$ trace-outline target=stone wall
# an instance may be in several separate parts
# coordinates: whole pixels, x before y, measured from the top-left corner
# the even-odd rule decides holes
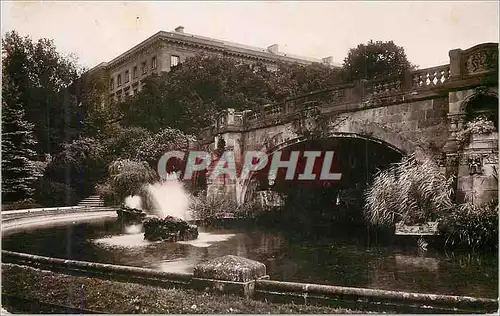
[[[350,133],[370,137],[374,139],[383,141],[408,154],[417,147],[439,149],[444,146],[449,134],[447,119],[448,100],[446,96],[438,98],[367,109],[350,113],[341,114],[330,119],[331,133]],[[242,133],[245,150],[267,150],[273,147],[279,147],[280,144],[300,136],[294,130],[291,123],[271,126]]]

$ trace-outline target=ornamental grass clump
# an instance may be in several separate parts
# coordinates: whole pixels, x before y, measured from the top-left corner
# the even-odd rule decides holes
[[[376,226],[391,226],[400,221],[407,225],[422,224],[429,221],[436,221],[443,212],[452,208],[453,204],[451,199],[453,178],[448,178],[441,172],[439,166],[428,156],[419,162],[413,154],[404,158],[401,162],[394,164],[389,168],[376,174],[373,184],[366,189],[365,194],[366,203],[364,211],[365,217],[370,223]]]

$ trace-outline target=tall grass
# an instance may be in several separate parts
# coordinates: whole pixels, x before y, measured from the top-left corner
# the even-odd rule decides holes
[[[191,195],[190,200],[190,210],[192,215],[195,219],[206,220],[220,219],[225,217],[246,218],[253,218],[260,210],[259,203],[251,202],[240,205],[230,196],[225,194],[221,194],[213,196],[207,196],[206,191],[202,191],[197,196]]]
[[[438,227],[441,234],[446,237],[445,246],[455,248],[468,248],[474,250],[482,248],[498,248],[498,199],[495,199],[483,205],[476,205],[469,201],[456,206],[453,211],[443,217]]]
[[[364,211],[365,217],[370,223],[376,226],[391,226],[400,221],[407,225],[421,224],[431,221],[439,221],[438,229],[445,238],[445,248],[466,248],[474,250],[482,248],[498,248],[498,198],[483,205],[477,205],[468,200],[464,203],[456,204],[451,200],[453,177],[448,178],[443,175],[438,165],[429,157],[418,162],[413,155],[404,158],[401,162],[393,165],[388,169],[377,173],[373,182],[365,192],[366,203]],[[495,167],[493,177],[498,181],[498,174]]]
[[[375,226],[390,226],[402,220],[407,225],[423,223],[436,220],[446,211],[453,207],[451,196],[453,192],[452,185],[453,178],[448,178],[442,174],[438,165],[429,157],[419,161],[413,154],[404,158],[401,162],[394,164],[386,170],[380,171],[376,174],[372,185],[368,187],[365,193],[366,204],[364,210],[366,219]]]

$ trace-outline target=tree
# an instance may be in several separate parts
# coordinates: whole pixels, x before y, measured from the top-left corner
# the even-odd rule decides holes
[[[147,162],[151,167],[156,169],[159,160],[164,153],[171,151],[187,151],[191,144],[195,143],[195,137],[188,135],[177,129],[170,128],[166,128],[153,135],[139,146],[136,157],[134,157],[138,160]]]
[[[278,70],[274,75],[269,78],[270,82],[270,98],[275,102],[297,95],[303,94],[314,91],[328,88],[342,83],[341,70],[319,63],[314,63],[310,65],[289,64],[281,63],[278,68]]]
[[[229,58],[214,56],[196,56],[189,59],[175,67],[168,73],[148,78],[145,88],[136,96],[129,99],[119,105],[123,115],[122,124],[127,125],[141,126],[155,133],[166,126],[178,129],[189,134],[197,134],[201,128],[212,124],[214,115],[224,109],[231,108],[238,110],[255,109],[265,104],[281,101],[285,98],[339,84],[341,78],[340,70],[321,64],[314,64],[306,66],[295,64],[280,64],[276,72],[268,70],[265,65],[259,63],[250,65]]]
[[[269,75],[263,65],[254,65],[240,64],[233,59],[214,56],[196,56],[189,59],[175,67],[168,73],[148,78],[145,88],[135,97],[129,99],[119,106],[124,115],[122,123],[126,125],[141,126],[153,132],[157,132],[166,126],[178,129],[189,134],[196,134],[199,129],[211,124],[214,114],[225,108],[247,109],[271,102],[269,96],[269,82],[265,78]]]
[[[351,81],[362,79],[370,80],[396,75],[400,75],[409,70],[413,70],[417,67],[409,62],[403,47],[398,46],[392,41],[385,42],[379,41],[370,41],[366,44],[359,44],[356,48],[350,49],[348,56],[344,59],[343,68],[345,79]]]
[[[146,129],[139,127],[124,127],[116,123],[108,124],[108,125],[105,131],[99,136],[101,136],[100,140],[104,147],[106,160],[110,162],[120,158],[125,159],[132,159],[136,157],[139,150],[152,136]]]
[[[79,198],[85,197],[94,192],[94,184],[105,177],[106,173],[107,162],[104,156],[104,149],[100,142],[91,138],[82,137],[70,143],[62,145],[63,150],[54,156],[52,160],[49,164],[45,172],[45,178],[57,183],[61,183],[70,187]]]
[[[36,153],[34,149],[36,145],[36,141],[33,135],[33,125],[26,120],[23,106],[19,101],[17,92],[8,77],[3,73],[2,96],[2,200],[5,202],[11,202],[24,200],[32,198],[34,191],[34,183],[40,175],[32,162],[36,157]]]
[[[22,37],[13,31],[6,34],[2,41],[2,54],[3,70],[11,80],[13,86],[15,86],[19,94],[19,102],[24,106],[27,120],[34,124],[34,133],[38,142],[37,153],[55,153],[62,142],[68,142],[80,135],[80,119],[78,106],[73,92],[68,89],[77,78],[79,71],[74,60],[58,53],[52,40],[41,39],[34,43],[29,37]]]

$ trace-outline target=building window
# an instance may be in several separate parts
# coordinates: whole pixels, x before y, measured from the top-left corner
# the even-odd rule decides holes
[[[170,61],[171,67],[177,66],[179,64],[179,60],[180,60],[179,56],[171,55],[171,57]]]
[[[134,66],[133,69],[133,77],[134,79],[137,78],[137,66]]]
[[[142,73],[143,75],[147,73],[147,64],[148,63],[144,62],[142,64]]]
[[[110,80],[110,89],[111,91],[114,90],[114,80],[112,77]]]
[[[130,80],[130,75],[129,70],[126,70],[125,73],[125,83],[128,83]]]
[[[117,77],[117,86],[121,86],[122,82],[121,74],[120,73]]]
[[[151,69],[156,69],[157,65],[157,60],[155,55],[153,58],[152,56],[151,65]]]

